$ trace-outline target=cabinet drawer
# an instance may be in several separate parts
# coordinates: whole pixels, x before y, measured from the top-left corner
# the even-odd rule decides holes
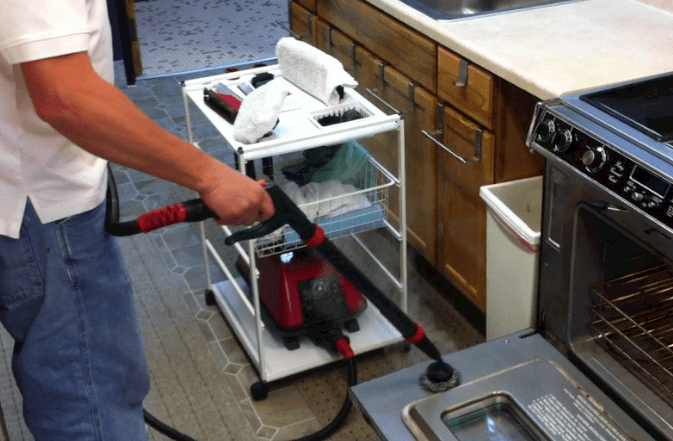
[[[296,38],[315,46],[316,44],[316,17],[313,13],[296,3],[295,1],[290,4],[290,28],[295,35]]]
[[[445,147],[457,155],[465,159],[469,163],[462,163],[446,151],[440,149],[440,161],[442,168],[442,173],[446,176],[446,180],[453,182],[455,186],[466,193],[478,198],[480,186],[494,183],[495,142],[494,135],[489,131],[482,128],[453,108],[446,106],[444,110],[443,142]],[[479,159],[470,161],[479,150]]]
[[[353,40],[324,21],[318,18],[316,29],[316,39],[317,47],[326,53],[332,56],[341,62],[345,70],[352,75],[354,74],[356,60],[355,55],[356,46]]]
[[[437,89],[437,74],[436,43],[370,5],[360,0],[321,0],[317,5],[317,11],[320,18],[332,24],[347,36],[355,41],[377,56],[385,60],[403,74],[422,85],[431,92],[435,93]]]
[[[315,13],[316,11],[316,6],[317,0],[295,0],[301,5],[308,10]]]
[[[471,64],[457,55],[443,48],[438,48],[438,95],[458,109],[474,119],[489,129],[493,129],[494,87],[494,76],[475,65]]]

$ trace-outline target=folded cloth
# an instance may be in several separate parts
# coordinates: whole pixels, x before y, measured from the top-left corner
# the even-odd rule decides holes
[[[359,189],[349,184],[344,184],[337,180],[320,183],[313,182],[300,187],[294,182],[290,181],[280,184],[281,188],[291,200],[295,202],[304,213],[308,219],[314,222],[319,222],[326,219],[331,219],[358,210],[369,208],[372,204],[364,194],[355,194]],[[269,234],[266,240],[277,241],[292,228],[287,226]]]
[[[300,187],[295,183],[291,181],[281,185],[281,189],[299,206],[309,219],[313,221],[332,216],[340,215],[351,211],[369,207],[372,203],[362,194],[355,194],[359,189],[349,184],[344,184],[337,180],[320,183],[312,182],[304,186]]]
[[[233,136],[235,140],[247,144],[254,143],[271,131],[276,125],[283,103],[289,92],[290,86],[283,78],[276,78],[261,86],[248,94],[242,102],[233,126]]]
[[[355,87],[359,84],[353,77],[344,70],[342,63],[333,57],[310,45],[290,37],[286,37],[279,40],[276,46],[276,53],[280,70],[283,77],[296,86],[319,100],[326,105],[337,105],[341,99],[337,87]]]

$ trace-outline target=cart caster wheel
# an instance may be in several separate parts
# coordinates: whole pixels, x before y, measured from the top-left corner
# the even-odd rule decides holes
[[[253,400],[258,401],[265,399],[268,395],[270,388],[268,383],[263,381],[259,381],[252,384],[250,388],[250,392]]]
[[[205,292],[205,301],[206,305],[211,306],[212,306],[216,305],[216,301],[215,296],[213,290],[209,289],[208,288]]]
[[[284,344],[287,350],[292,351],[300,348],[300,341],[298,337],[294,336],[290,336],[292,337],[285,337],[283,338]]]
[[[350,333],[354,333],[360,330],[360,329],[359,325],[356,319],[352,319],[345,322],[344,323],[344,327],[346,331]]]

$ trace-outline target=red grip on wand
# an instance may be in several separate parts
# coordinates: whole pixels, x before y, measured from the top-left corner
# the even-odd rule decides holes
[[[137,222],[139,230],[144,233],[166,226],[177,223],[184,222],[187,218],[187,211],[183,204],[178,203],[155,210],[144,214],[138,217]]]

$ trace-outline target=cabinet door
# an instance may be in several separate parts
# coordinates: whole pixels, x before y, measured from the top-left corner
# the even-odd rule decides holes
[[[295,37],[309,44],[316,45],[316,16],[302,6],[295,2],[291,2],[290,5],[290,29],[295,35]]]
[[[485,312],[486,297],[486,207],[479,195],[479,190],[482,185],[493,183],[494,157],[494,137],[490,132],[484,130],[467,118],[448,106],[444,110],[444,144],[456,154],[465,158],[472,158],[475,153],[475,144],[481,136],[481,158],[465,165],[441,148],[439,152],[439,186],[438,190],[439,218],[439,268],[459,290],[479,308]]]
[[[436,129],[437,119],[437,101],[435,97],[420,86],[412,84],[408,78],[389,66],[381,64],[381,61],[362,48],[357,48],[355,76],[360,83],[360,91],[385,112],[390,113],[391,109],[371,96],[365,89],[375,90],[378,96],[402,113],[405,124],[405,157],[406,219],[409,244],[417,250],[434,265],[437,261],[437,147],[428,139],[421,134],[421,130],[432,131]],[[399,176],[398,145],[397,133],[393,133],[380,135],[362,142],[382,165]],[[391,190],[389,200],[390,216],[399,226],[399,193]]]

